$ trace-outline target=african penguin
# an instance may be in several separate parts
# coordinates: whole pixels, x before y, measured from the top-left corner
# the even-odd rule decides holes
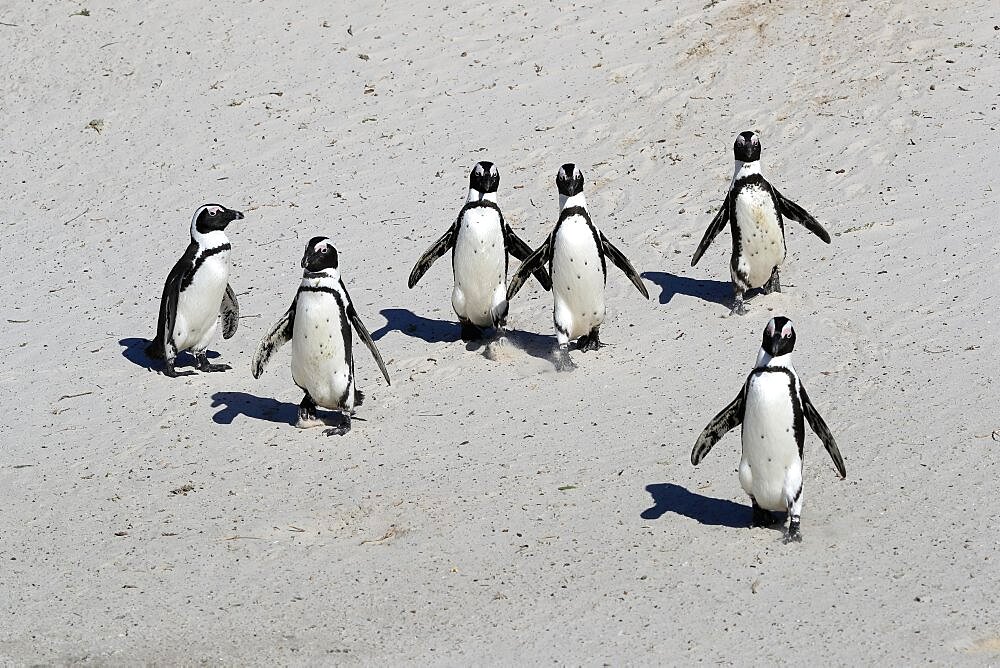
[[[154,359],[163,359],[165,363],[165,374],[169,376],[188,375],[193,371],[180,373],[175,370],[175,360],[179,352],[191,350],[201,371],[211,372],[231,369],[227,364],[209,364],[206,351],[216,332],[221,315],[224,339],[229,339],[235,334],[239,319],[238,305],[235,293],[228,284],[230,243],[224,230],[231,221],[245,218],[242,213],[217,204],[207,204],[198,208],[193,215],[190,228],[191,240],[185,252],[169,273],[163,289],[155,338],[146,349],[147,355]]]
[[[354,307],[340,274],[337,250],[327,237],[316,236],[307,245],[300,265],[304,268],[303,278],[290,307],[261,341],[252,362],[251,369],[254,378],[259,378],[274,352],[288,341],[292,341],[292,381],[306,393],[299,407],[298,427],[305,428],[326,424],[316,416],[316,406],[341,411],[343,419],[340,426],[326,430],[326,435],[344,435],[351,429],[351,416],[364,399],[363,393],[355,387],[355,380],[351,325],[370,350],[387,383],[391,385],[387,370],[380,354]]]
[[[730,404],[711,420],[699,437],[692,451],[691,461],[696,466],[728,431],[742,424],[742,456],[739,468],[739,478],[741,485],[751,498],[753,512],[752,526],[767,526],[774,522],[769,510],[787,512],[790,519],[786,540],[800,540],[800,517],[802,505],[802,477],[804,434],[804,418],[823,443],[842,479],[846,477],[846,469],[839,449],[828,427],[810,400],[791,363],[791,355],[795,342],[795,332],[789,319],[780,316],[771,319],[764,332],[755,367],[748,376],[740,393]]]
[[[582,171],[569,162],[560,168],[556,180],[559,195],[560,213],[555,227],[543,244],[525,259],[512,278],[507,293],[507,300],[512,299],[526,279],[528,274],[548,265],[552,280],[554,303],[553,315],[559,348],[555,363],[559,370],[571,370],[574,365],[568,354],[569,341],[578,340],[578,348],[584,352],[600,348],[599,329],[605,318],[606,259],[610,259],[631,281],[643,296],[648,299],[648,292],[637,272],[625,256],[597,228],[588,211],[583,190],[584,180]]]
[[[779,268],[786,256],[783,218],[788,218],[799,222],[825,242],[830,244],[830,236],[814,218],[798,205],[781,195],[761,174],[760,161],[761,147],[756,133],[746,130],[738,136],[734,144],[735,168],[730,188],[721,208],[711,222],[693,256],[691,266],[695,266],[714,239],[729,221],[732,236],[731,276],[734,288],[734,302],[732,313],[745,314],[744,295],[750,289],[762,287],[764,293],[780,292]]]
[[[531,248],[519,238],[505,221],[497,202],[497,193],[500,177],[496,166],[490,162],[477,162],[471,173],[468,196],[455,222],[417,261],[409,277],[408,287],[413,288],[435,260],[451,249],[454,282],[452,305],[461,323],[463,340],[470,341],[481,338],[483,328],[503,328],[508,310],[506,282],[510,254],[521,261],[531,253]],[[540,268],[534,274],[544,290],[549,290],[551,284],[547,272]]]

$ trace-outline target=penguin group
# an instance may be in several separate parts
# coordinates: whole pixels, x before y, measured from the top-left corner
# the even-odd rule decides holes
[[[408,278],[412,290],[437,259],[450,251],[454,284],[450,298],[465,342],[503,339],[511,301],[531,276],[553,296],[552,314],[557,345],[552,359],[557,371],[571,371],[576,365],[569,353],[572,344],[582,353],[601,349],[599,333],[606,316],[605,290],[609,262],[621,270],[646,300],[649,294],[635,267],[598,227],[585,201],[583,172],[572,162],[560,166],[556,178],[560,213],[548,237],[535,249],[517,235],[504,218],[498,200],[500,172],[494,163],[481,161],[470,172],[468,195],[453,224],[418,258]],[[767,322],[755,364],[737,396],[708,423],[694,445],[690,461],[696,466],[727,432],[742,424],[742,455],[737,476],[752,505],[751,526],[773,525],[775,511],[788,515],[786,541],[800,541],[805,423],[816,433],[843,479],[847,470],[832,433],[812,403],[790,360],[796,337],[792,322],[780,315]],[[353,338],[355,333],[370,351],[387,384],[392,384],[384,360],[349,296],[333,241],[318,235],[307,243],[301,262],[303,276],[290,305],[261,339],[251,363],[252,376],[258,379],[278,349],[291,341],[291,380],[305,393],[298,410],[298,427],[328,426],[327,435],[345,435],[351,430],[351,418],[365,397],[356,384]],[[201,372],[230,370],[230,365],[209,363],[206,351],[221,325],[223,339],[233,337],[239,324],[238,302],[229,281],[230,242],[224,230],[244,214],[218,204],[206,204],[196,209],[190,224],[190,245],[169,273],[163,289],[155,335],[145,352],[150,358],[163,361],[165,376],[193,374],[176,370],[177,354],[189,350]],[[779,270],[787,255],[784,219],[795,220],[828,244],[831,236],[809,213],[779,192],[761,173],[759,136],[754,131],[741,132],[734,142],[735,169],[727,194],[691,258],[693,267],[728,223],[732,238],[730,272],[733,288],[732,315],[747,315],[746,294],[758,288],[765,293],[781,291]],[[334,425],[317,415],[318,407],[339,412],[341,421]],[[510,256],[521,262],[511,274]]]

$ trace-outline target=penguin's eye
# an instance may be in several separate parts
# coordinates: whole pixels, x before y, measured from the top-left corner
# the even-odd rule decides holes
[[[320,249],[319,250],[320,253],[324,253],[324,254],[328,252],[328,247],[325,246]]]
[[[218,212],[215,210],[209,210],[209,216],[214,217],[216,216]]]

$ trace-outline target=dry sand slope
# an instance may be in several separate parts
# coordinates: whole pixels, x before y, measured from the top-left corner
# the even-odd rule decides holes
[[[535,663],[940,661],[948,664],[1000,662],[997,403],[997,167],[1000,9],[996,3],[776,2],[587,3],[384,3],[346,10],[318,2],[12,2],[0,4],[5,61],[0,72],[0,244],[3,368],[0,467],[0,658],[5,662]],[[454,220],[476,159],[499,164],[501,207],[520,235],[536,246],[555,222],[555,170],[568,160],[584,169],[594,220],[644,274],[654,298],[644,302],[616,269],[608,271],[609,316],[599,354],[577,355],[578,371],[558,375],[544,356],[552,343],[551,298],[531,282],[511,305],[512,344],[498,362],[463,347],[449,302],[450,270],[444,257],[412,292],[404,287],[413,260]],[[736,479],[739,433],[728,435],[697,470],[687,459],[696,434],[740,388],[770,315],[787,314],[798,327],[797,368],[846,455],[848,480],[840,482],[815,436],[808,434],[802,544],[785,546],[778,531],[745,529],[751,511]],[[348,438],[291,428],[300,394],[291,382],[284,350],[259,382],[248,373],[251,351],[294,294],[304,243],[316,233],[335,239],[351,294],[388,362],[394,385],[386,388],[366,350],[358,350],[358,373],[368,397]],[[185,246],[189,216],[198,204],[215,200],[248,213],[230,228],[243,321],[235,339],[213,346],[233,371],[172,381],[141,366],[141,339],[151,337],[163,278]],[[728,231],[693,270],[689,260],[731,177],[733,137],[747,128],[761,131],[765,175],[832,231],[830,247],[790,222],[784,293],[754,299],[748,317],[728,319]]]

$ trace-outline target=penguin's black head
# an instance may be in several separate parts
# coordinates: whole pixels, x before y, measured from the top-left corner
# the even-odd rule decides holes
[[[584,183],[583,173],[572,163],[563,164],[558,172],[556,182],[559,193],[564,196],[571,197],[582,192]]]
[[[496,167],[493,163],[486,161],[481,161],[476,164],[470,175],[470,188],[482,193],[488,193],[497,192],[500,179],[499,173]]]
[[[307,245],[300,265],[309,272],[318,272],[328,269],[338,269],[338,254],[336,249],[327,237],[318,236],[311,239]]]
[[[742,162],[754,162],[760,159],[761,148],[757,134],[752,131],[745,131],[739,134],[734,144],[734,152],[735,160]]]
[[[792,352],[796,337],[794,329],[790,320],[783,316],[778,316],[771,319],[763,334],[762,349],[772,357],[778,357]]]
[[[199,233],[206,234],[212,231],[217,231],[224,230],[231,221],[245,218],[242,212],[229,209],[221,205],[215,204],[206,204],[201,207],[196,214],[195,227]]]

